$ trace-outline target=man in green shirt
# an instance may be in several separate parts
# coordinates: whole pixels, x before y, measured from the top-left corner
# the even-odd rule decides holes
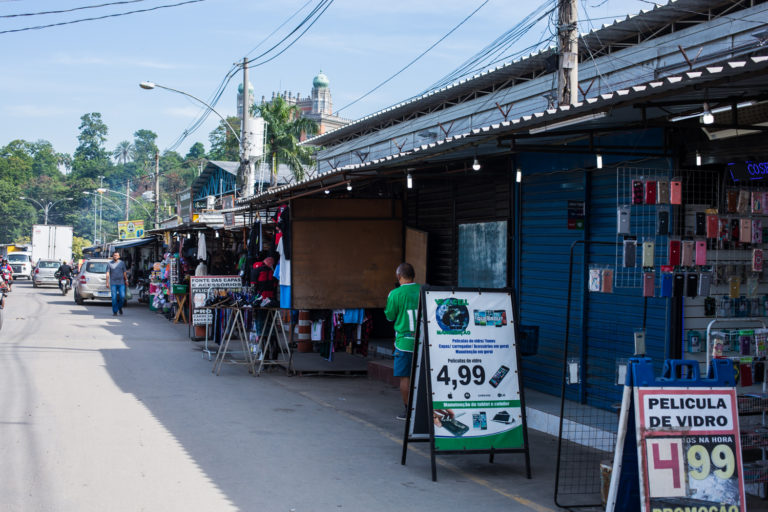
[[[416,317],[420,294],[420,286],[414,282],[415,274],[413,266],[408,263],[402,263],[397,267],[396,274],[400,286],[392,290],[388,297],[385,311],[385,315],[388,320],[394,323],[395,336],[394,367],[394,377],[400,377],[400,390],[404,405],[404,414],[397,419],[405,419],[407,415],[407,404],[410,386],[410,380],[414,342],[414,335],[416,324]]]

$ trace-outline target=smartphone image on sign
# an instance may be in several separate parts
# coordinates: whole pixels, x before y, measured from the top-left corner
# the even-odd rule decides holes
[[[441,426],[450,432],[453,436],[459,437],[469,431],[469,427],[463,423],[449,416],[445,415],[440,420]]]
[[[492,387],[496,388],[507,374],[509,372],[509,368],[505,365],[501,365],[501,366],[495,373],[489,381],[489,382]]]
[[[472,414],[473,420],[473,428],[483,430],[487,430],[487,416],[485,412],[481,411],[481,412]]]

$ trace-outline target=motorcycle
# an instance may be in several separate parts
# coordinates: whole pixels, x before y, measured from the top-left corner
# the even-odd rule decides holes
[[[69,278],[65,276],[61,276],[57,271],[56,276],[59,281],[59,287],[61,291],[62,295],[66,295],[68,293],[70,286]]]
[[[150,298],[149,289],[149,279],[142,278],[138,280],[137,292],[138,296],[138,303],[149,303]]]

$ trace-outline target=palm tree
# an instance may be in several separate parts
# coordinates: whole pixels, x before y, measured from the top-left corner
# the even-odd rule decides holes
[[[113,158],[119,163],[126,164],[126,162],[133,159],[135,154],[135,150],[133,144],[128,141],[121,141],[115,149],[112,154]]]
[[[267,124],[267,153],[271,156],[272,174],[270,182],[273,187],[276,183],[279,162],[288,165],[296,181],[303,179],[305,174],[305,165],[311,164],[313,149],[298,145],[303,135],[311,136],[318,132],[318,126],[315,121],[301,116],[301,111],[297,105],[290,105],[282,97],[277,96],[271,102],[252,107],[261,116]]]

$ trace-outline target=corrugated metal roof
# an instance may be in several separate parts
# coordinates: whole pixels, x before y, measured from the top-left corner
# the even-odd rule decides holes
[[[718,65],[708,65],[702,68],[616,90],[573,105],[567,105],[523,116],[519,118],[478,128],[402,152],[366,162],[340,167],[294,184],[277,187],[237,202],[241,204],[257,204],[266,202],[284,192],[299,189],[308,189],[313,185],[334,178],[334,182],[341,182],[344,174],[389,166],[393,164],[406,165],[408,161],[430,153],[442,152],[467,144],[470,139],[488,138],[507,133],[528,133],[532,129],[546,127],[553,124],[576,119],[595,112],[608,112],[621,104],[630,105],[656,95],[674,93],[685,89],[694,90],[696,95],[704,95],[702,91],[694,88],[714,80],[724,80],[733,76],[749,77],[756,76],[758,80],[765,80],[756,72],[768,70],[768,56],[754,56],[741,59],[728,61]],[[578,125],[580,128],[586,126],[586,122]]]
[[[467,78],[463,78],[451,84],[408,99],[357,120],[345,126],[309,139],[302,144],[321,145],[360,130],[380,124],[414,110],[422,109],[482,88],[517,77],[521,77],[546,68],[547,60],[557,53],[556,47],[549,47],[519,59],[492,68]],[[625,40],[631,35],[649,32],[655,28],[718,6],[734,3],[727,0],[669,0],[666,5],[656,5],[651,9],[629,15],[610,24],[603,24],[601,28],[580,36],[580,45],[582,49],[599,47]]]

